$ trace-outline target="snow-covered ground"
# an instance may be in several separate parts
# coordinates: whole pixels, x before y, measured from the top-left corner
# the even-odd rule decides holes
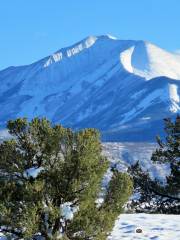
[[[118,220],[117,220],[113,231],[111,237],[108,238],[108,240],[119,240],[121,239],[126,240],[124,239],[131,240],[139,239],[148,240],[176,240],[180,239],[180,215],[175,215],[149,214],[122,214]],[[136,229],[142,229],[142,233],[136,233]]]
[[[118,220],[116,222],[115,226],[111,235],[108,239],[109,240],[121,240],[119,239],[128,240],[134,240],[138,239],[139,240],[176,240],[180,239],[180,215],[174,215],[152,214],[122,214]],[[7,239],[0,234],[0,240],[5,240]],[[136,233],[137,228],[138,229],[142,229],[142,233]]]

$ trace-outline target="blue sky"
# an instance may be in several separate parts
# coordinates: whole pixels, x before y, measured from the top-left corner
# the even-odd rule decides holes
[[[140,39],[150,41],[168,50],[173,51],[180,49],[180,0],[0,0],[0,69],[10,66],[14,66],[28,64],[40,59],[63,47],[68,46],[90,35],[95,35],[110,34],[122,39]]]

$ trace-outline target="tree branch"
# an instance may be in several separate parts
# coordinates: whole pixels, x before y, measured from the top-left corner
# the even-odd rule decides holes
[[[171,196],[166,194],[164,194],[154,190],[155,189],[150,188],[151,191],[155,194],[162,197],[166,197],[170,199],[180,201],[180,198]]]

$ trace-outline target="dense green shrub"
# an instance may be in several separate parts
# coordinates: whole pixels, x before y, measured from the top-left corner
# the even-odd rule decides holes
[[[18,239],[35,239],[38,233],[46,239],[105,239],[112,228],[117,217],[122,211],[123,206],[132,192],[132,182],[130,178],[127,174],[115,171],[109,184],[104,194],[104,202],[98,205],[97,200],[102,190],[102,179],[109,166],[108,160],[102,155],[98,131],[94,129],[87,129],[75,132],[68,128],[64,128],[60,125],[53,125],[45,119],[40,119],[36,118],[29,122],[25,119],[19,119],[8,122],[8,129],[13,138],[3,142],[0,146],[0,221],[1,231],[7,234],[12,234]]]

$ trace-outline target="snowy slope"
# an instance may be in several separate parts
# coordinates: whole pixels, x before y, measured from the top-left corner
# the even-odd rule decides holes
[[[180,110],[179,102],[180,72],[180,55],[170,53],[150,43],[142,41],[122,40],[116,39],[108,35],[96,37],[89,37],[67,48],[63,48],[49,56],[33,64],[19,67],[10,67],[0,72],[0,106],[1,110],[0,121],[2,128],[8,119],[27,116],[30,119],[36,116],[41,117],[46,117],[56,123],[59,122],[65,125],[75,128],[90,127],[94,127],[98,128],[102,131],[104,140],[132,140],[130,141],[154,140],[154,136],[163,129],[161,126],[163,117],[176,115]]]
[[[135,44],[135,45],[124,51],[120,54],[120,59],[126,70],[130,72],[145,78],[148,80],[160,76],[164,76],[175,79],[180,79],[180,57],[179,55],[170,53],[148,42],[139,41],[139,42]]]

